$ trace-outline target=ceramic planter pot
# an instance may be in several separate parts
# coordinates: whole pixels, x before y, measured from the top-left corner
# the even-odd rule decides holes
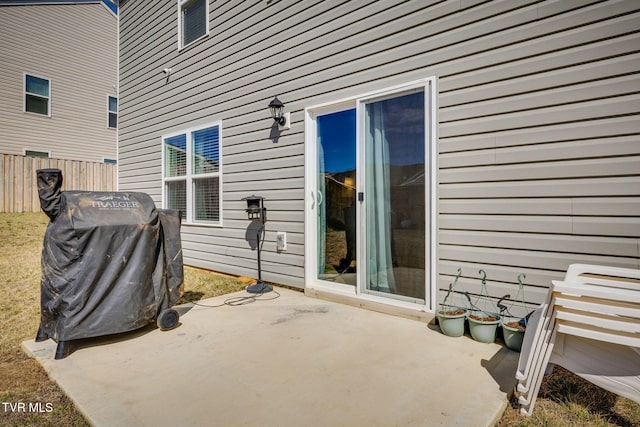
[[[459,337],[464,334],[465,322],[467,311],[462,309],[456,309],[444,310],[444,309],[437,312],[437,316],[440,328],[445,335],[453,337]]]
[[[485,343],[490,343],[494,342],[496,337],[497,327],[500,321],[500,317],[498,315],[487,313],[480,311],[471,311],[468,317],[470,332],[473,338],[477,341]]]
[[[508,348],[515,351],[520,352],[525,331],[525,327],[519,323],[520,318],[514,317],[505,317],[501,319],[501,323],[505,344]]]

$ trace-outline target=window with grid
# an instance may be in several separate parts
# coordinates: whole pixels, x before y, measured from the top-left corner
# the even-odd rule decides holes
[[[179,47],[181,48],[195,41],[208,33],[208,0],[178,0],[180,43]]]
[[[221,184],[220,125],[216,124],[189,130],[183,133],[163,137],[163,164],[164,208],[181,210],[183,220],[188,223],[198,223],[221,224]]]
[[[45,78],[37,77],[29,74],[25,74],[25,87],[24,85],[25,93],[25,112],[28,112],[50,116],[50,80]]]

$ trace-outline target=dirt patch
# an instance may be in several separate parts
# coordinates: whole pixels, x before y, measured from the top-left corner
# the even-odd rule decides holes
[[[442,310],[437,313],[444,316],[461,316],[459,315],[465,314],[465,310],[459,309],[455,309],[457,310]]]
[[[499,320],[495,317],[491,316],[484,316],[470,315],[469,318],[477,321],[484,322],[493,322],[497,320]]]
[[[522,331],[526,331],[526,327],[519,322],[517,321],[515,321],[513,322],[504,323],[504,326],[506,326],[510,328],[515,329]]]

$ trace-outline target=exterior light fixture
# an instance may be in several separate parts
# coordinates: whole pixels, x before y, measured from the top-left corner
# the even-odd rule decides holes
[[[256,233],[257,243],[257,254],[258,276],[257,282],[255,284],[247,286],[246,292],[260,294],[272,291],[273,287],[264,283],[261,276],[261,241],[265,230],[266,214],[266,209],[263,203],[264,197],[252,195],[241,199],[247,202],[247,206],[246,210],[249,220],[260,220],[260,226]]]
[[[268,106],[270,110],[272,118],[273,118],[275,123],[277,123],[281,128],[290,129],[290,113],[284,113],[284,105],[276,96],[269,104]]]
[[[247,201],[247,206],[246,211],[248,215],[248,219],[258,219],[262,220],[263,225],[266,221],[266,209],[263,204],[264,197],[252,195],[241,199]]]

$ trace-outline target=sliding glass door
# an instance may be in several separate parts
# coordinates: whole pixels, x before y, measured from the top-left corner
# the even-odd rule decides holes
[[[317,116],[317,188],[315,192],[317,208],[317,279],[355,286],[357,269],[356,252],[356,148],[355,108]]]
[[[411,299],[425,300],[425,232],[426,228],[425,201],[425,126],[424,91],[413,93],[365,103],[363,108],[364,118],[363,137],[364,141],[365,212],[364,216],[366,265],[365,290],[407,297]]]
[[[428,292],[430,232],[429,199],[429,94],[423,85],[411,89],[358,99],[343,103],[341,108],[331,107],[313,112],[310,130],[313,134],[312,150],[309,154],[313,156],[310,214],[312,236],[307,241],[314,248],[311,252],[313,275],[312,282],[345,292],[352,288],[354,294],[364,294],[424,305],[429,297]]]

